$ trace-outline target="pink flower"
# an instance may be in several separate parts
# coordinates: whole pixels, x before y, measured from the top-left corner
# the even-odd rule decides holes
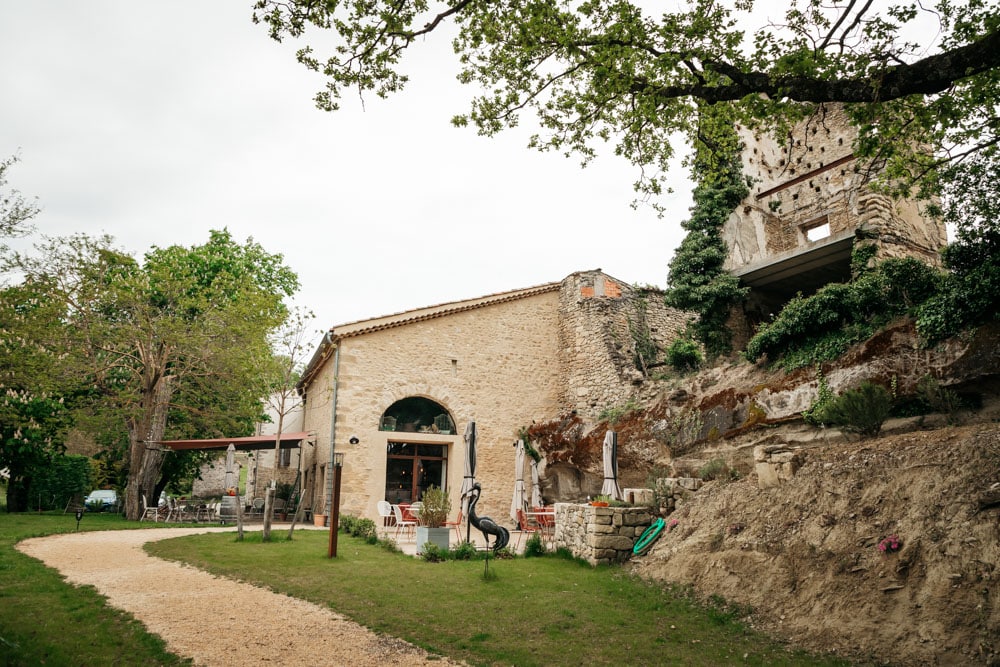
[[[901,539],[897,535],[893,534],[882,539],[878,544],[879,551],[883,553],[893,553],[901,549],[903,544]]]

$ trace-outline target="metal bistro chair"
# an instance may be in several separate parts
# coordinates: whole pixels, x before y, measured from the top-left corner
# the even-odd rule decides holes
[[[517,542],[515,547],[515,551],[519,549],[523,538],[527,534],[542,533],[542,528],[534,517],[529,517],[527,513],[522,509],[518,509],[516,512],[519,528]]]
[[[395,536],[398,541],[401,531],[404,535],[408,533],[415,538],[415,528],[417,524],[416,521],[408,520],[404,519],[402,508],[398,505],[392,505],[396,526],[396,531]]]
[[[151,519],[157,522],[159,517],[159,508],[156,506],[150,506],[147,502],[145,496],[142,496],[143,513],[140,518],[140,522],[147,519]]]
[[[463,523],[463,514],[460,508],[458,513],[457,518],[454,522],[450,521],[446,521],[444,524],[445,527],[454,528],[456,536],[457,541],[460,542],[462,541],[461,527]]]
[[[255,518],[259,517],[263,517],[265,502],[264,498],[254,498],[252,502],[251,516]]]
[[[395,518],[391,503],[385,500],[378,501],[377,506],[378,513],[381,519],[381,530],[384,538],[388,533],[388,528],[395,525]]]

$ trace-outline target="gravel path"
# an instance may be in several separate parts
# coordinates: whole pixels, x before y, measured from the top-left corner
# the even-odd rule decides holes
[[[232,528],[169,529],[85,532],[24,540],[16,548],[60,571],[71,584],[92,585],[116,607],[132,614],[154,633],[163,638],[171,652],[193,659],[195,665],[320,665],[361,667],[371,665],[452,665],[461,664],[434,656],[398,638],[377,635],[365,628],[315,604],[215,576],[196,569],[149,556],[141,547],[146,542],[198,533],[224,531]],[[249,620],[243,610],[253,610]]]

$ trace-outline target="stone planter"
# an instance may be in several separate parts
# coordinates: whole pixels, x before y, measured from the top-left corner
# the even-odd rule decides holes
[[[416,551],[418,554],[423,552],[422,548],[424,544],[429,542],[443,550],[448,550],[450,546],[450,527],[437,527],[417,526],[416,531]]]

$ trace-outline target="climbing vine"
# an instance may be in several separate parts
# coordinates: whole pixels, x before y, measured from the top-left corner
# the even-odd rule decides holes
[[[660,351],[653,337],[647,316],[648,303],[644,294],[640,294],[634,301],[635,317],[628,317],[628,328],[633,341],[633,362],[636,368],[647,375],[650,367],[656,364]]]
[[[732,122],[724,112],[713,108],[701,114],[693,174],[697,184],[693,191],[694,202],[689,219],[681,223],[687,233],[670,262],[666,300],[668,306],[697,313],[699,317],[691,326],[691,331],[710,356],[728,353],[731,348],[731,335],[726,325],[732,307],[746,298],[749,289],[740,286],[738,279],[723,268],[727,250],[721,234],[722,227],[732,212],[749,191],[742,174],[740,159],[741,146]]]

